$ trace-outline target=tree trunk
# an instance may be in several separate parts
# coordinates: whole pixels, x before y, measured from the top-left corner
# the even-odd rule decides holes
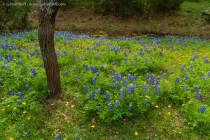
[[[57,12],[59,8],[59,6],[40,6],[39,4],[38,8],[39,24],[38,31],[38,35],[39,43],[43,60],[47,78],[48,96],[51,98],[58,98],[61,93],[62,93],[61,88],[60,76],[60,72],[54,45],[54,39],[55,21],[55,17]],[[62,1],[60,0],[38,0],[40,4],[41,3],[50,3],[50,1],[54,3],[59,3]]]

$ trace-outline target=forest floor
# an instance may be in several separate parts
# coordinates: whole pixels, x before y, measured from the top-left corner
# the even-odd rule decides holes
[[[64,10],[66,11],[59,10],[56,16],[55,31],[70,31],[76,33],[85,33],[89,32],[95,35],[103,35],[107,37],[110,36],[124,36],[128,37],[133,36],[140,36],[141,34],[158,35],[156,36],[165,35],[177,35],[181,37],[188,36],[197,37],[201,37],[207,39],[209,35],[210,25],[202,17],[202,12],[206,7],[210,5],[209,3],[202,3],[184,2],[181,6],[179,10],[168,13],[161,13],[159,14],[155,13],[151,13],[148,17],[148,13],[146,13],[141,16],[137,14],[129,17],[125,18],[118,16],[119,17],[114,16],[113,12],[109,12],[111,13],[106,15],[100,14],[95,14],[91,9],[80,7]],[[38,29],[38,17],[35,11],[37,7],[33,7],[32,11],[29,15],[29,20],[32,24],[33,29]]]

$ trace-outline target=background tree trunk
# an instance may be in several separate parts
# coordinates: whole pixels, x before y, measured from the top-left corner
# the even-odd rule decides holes
[[[61,89],[60,74],[59,66],[57,61],[57,57],[55,52],[54,41],[55,20],[55,17],[57,12],[59,8],[59,6],[40,6],[39,4],[38,8],[39,24],[38,31],[38,35],[39,43],[43,60],[47,78],[48,96],[51,98],[58,98],[61,93],[62,93]],[[51,3],[49,2],[55,3],[59,3],[62,1],[60,0],[38,0],[38,3]]]

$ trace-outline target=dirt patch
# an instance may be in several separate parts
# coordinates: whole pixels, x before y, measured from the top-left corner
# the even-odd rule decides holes
[[[98,34],[98,31],[102,31],[109,36],[132,36],[133,33],[138,35],[145,34],[168,35],[178,35],[182,37],[185,36],[199,37],[208,38],[208,33],[209,27],[204,27],[207,25],[203,19],[198,19],[198,22],[200,22],[200,25],[188,23],[186,25],[187,16],[177,18],[176,16],[173,17],[168,14],[162,14],[150,15],[148,19],[148,13],[143,14],[141,17],[137,15],[132,16],[127,19],[123,19],[120,17],[115,17],[112,13],[105,16],[101,14],[93,14],[90,10],[85,9],[79,12],[73,9],[69,9],[65,11],[59,10],[56,16],[56,20],[55,29],[57,31],[68,31],[73,32],[77,34],[91,32],[89,33]],[[35,6],[32,11],[29,15],[29,21],[31,22],[34,29],[38,29],[38,15],[34,12]],[[187,15],[188,13],[184,13]]]

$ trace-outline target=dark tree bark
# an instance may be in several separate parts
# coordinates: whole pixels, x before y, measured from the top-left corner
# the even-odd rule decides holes
[[[49,6],[45,5],[41,6],[40,4],[47,3],[61,3],[61,0],[38,0],[39,5],[38,6],[39,25],[38,30],[38,35],[39,43],[41,51],[47,78],[48,96],[51,98],[59,98],[59,94],[60,96],[62,92],[61,90],[60,73],[60,72],[56,54],[54,44],[54,39],[55,21],[55,17],[59,8],[59,6],[57,5]]]

